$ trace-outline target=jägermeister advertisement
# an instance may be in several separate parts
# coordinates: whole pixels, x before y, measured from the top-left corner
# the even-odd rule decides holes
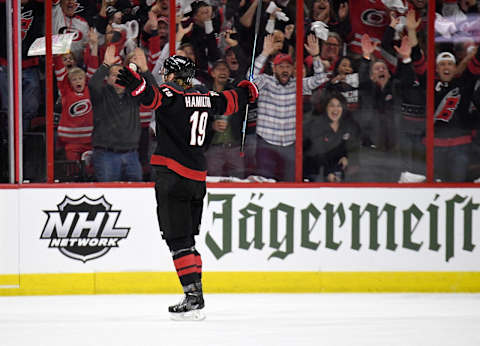
[[[210,189],[206,198],[202,230],[205,246],[221,269],[233,266],[237,269],[248,268],[263,270],[348,270],[414,270],[480,270],[480,253],[476,245],[480,242],[480,196],[476,189],[455,190],[450,189],[324,188],[304,189]]]

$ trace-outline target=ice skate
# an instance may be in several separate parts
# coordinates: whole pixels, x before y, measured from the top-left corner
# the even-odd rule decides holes
[[[204,308],[204,301],[203,296],[201,292],[196,292],[194,293],[186,293],[182,300],[177,304],[169,307],[168,310],[169,310],[171,319],[177,321],[200,321],[206,318],[205,314],[200,310]]]

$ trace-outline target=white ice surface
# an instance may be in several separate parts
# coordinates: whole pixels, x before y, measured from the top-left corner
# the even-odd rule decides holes
[[[480,346],[480,294],[243,294],[206,294],[206,309],[207,319],[201,322],[175,322],[170,320],[166,309],[169,304],[177,302],[181,296],[173,295],[105,295],[73,296],[0,297],[0,346],[90,346],[143,346],[184,345],[193,346],[236,345],[289,346],[303,345],[350,346],[354,345],[411,346]]]

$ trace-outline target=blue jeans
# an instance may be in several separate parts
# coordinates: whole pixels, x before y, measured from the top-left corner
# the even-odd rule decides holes
[[[40,81],[38,67],[31,67],[23,70],[22,73],[22,108],[23,116],[22,120],[23,124],[23,131],[28,131],[30,128],[30,123],[33,118],[37,116],[40,103],[41,92],[40,91]],[[1,107],[0,112],[8,112],[8,107],[9,92],[8,85],[8,71],[6,66],[0,66],[0,95]]]
[[[434,147],[434,175],[436,179],[440,179],[444,182],[466,182],[468,174],[468,167],[470,159],[471,144],[463,144],[465,145],[460,145],[448,147]]]
[[[125,181],[142,181],[142,168],[139,159],[138,151],[134,150],[123,153],[114,152],[105,150],[103,149],[93,148],[92,161],[96,180],[100,182]]]

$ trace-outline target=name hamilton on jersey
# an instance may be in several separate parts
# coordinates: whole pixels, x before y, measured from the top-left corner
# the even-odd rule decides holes
[[[185,97],[185,106],[188,108],[211,108],[210,96],[209,98],[209,96],[191,95],[193,96],[187,95]]]

